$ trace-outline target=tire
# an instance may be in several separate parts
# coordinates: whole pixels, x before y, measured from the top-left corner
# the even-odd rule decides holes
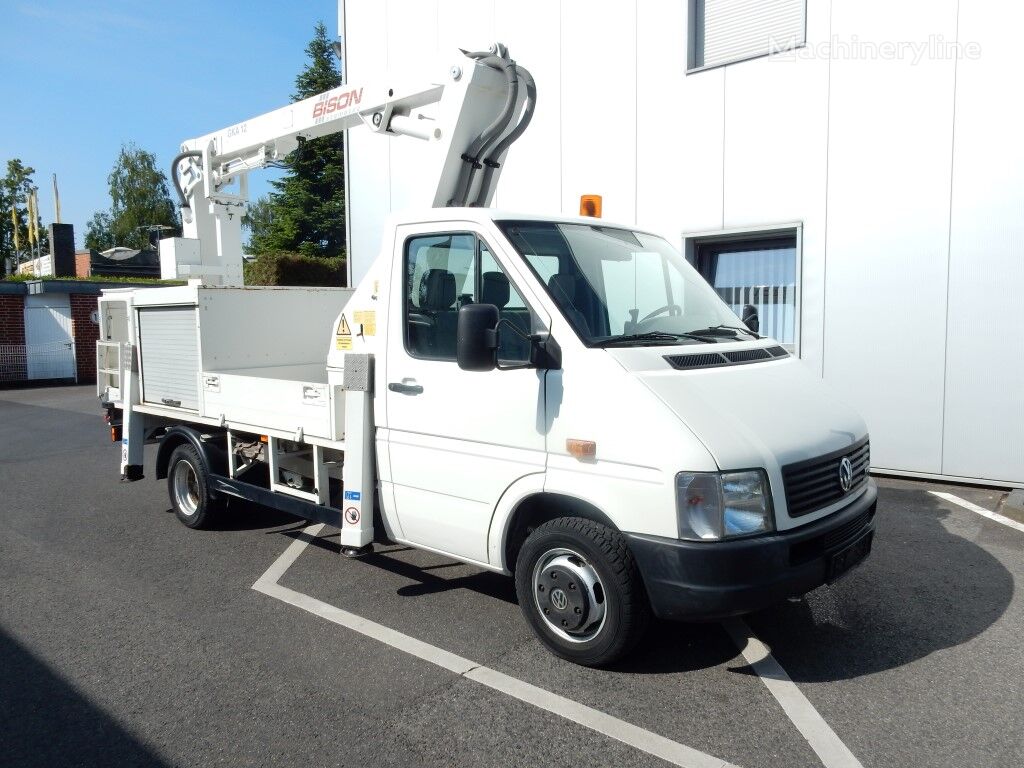
[[[616,530],[583,518],[567,517],[554,519],[539,526],[526,540],[518,556],[515,568],[516,590],[521,609],[538,638],[556,656],[584,666],[605,666],[629,653],[644,635],[650,620],[650,608],[638,569],[624,538]]]
[[[193,446],[187,443],[179,446],[172,452],[168,466],[168,490],[172,506],[177,517],[185,526],[195,529],[209,527],[215,522],[224,506],[220,500],[214,499],[209,489],[208,476],[204,464]]]

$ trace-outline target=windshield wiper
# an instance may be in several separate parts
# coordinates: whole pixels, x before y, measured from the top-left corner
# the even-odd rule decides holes
[[[665,341],[672,342],[684,338],[691,339],[705,343],[715,343],[714,339],[704,335],[696,335],[689,333],[675,333],[655,331],[631,334],[613,337],[596,342],[595,346],[603,347],[647,341]]]
[[[717,333],[720,331],[739,331],[749,335],[756,339],[764,338],[748,328],[744,327],[721,324],[714,326],[710,326],[706,328],[693,330],[688,333],[693,334],[707,336],[723,337],[723,333]],[[735,332],[730,336],[735,337]]]

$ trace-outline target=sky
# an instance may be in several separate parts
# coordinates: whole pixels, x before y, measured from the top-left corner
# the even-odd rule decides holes
[[[330,37],[336,35],[338,0],[305,0],[290,3],[268,0],[200,2],[196,0],[106,0],[98,3],[79,0],[0,0],[0,81],[4,86],[0,110],[0,177],[6,172],[7,159],[19,158],[34,170],[44,225],[54,220],[51,174],[57,173],[63,222],[74,224],[76,245],[82,247],[86,223],[96,211],[110,209],[107,179],[122,144],[129,141],[154,154],[165,173],[181,142],[287,104],[294,89],[294,78],[306,63],[305,49],[317,21],[324,21]],[[269,190],[268,181],[280,173],[269,170],[250,173],[250,198],[255,199]]]

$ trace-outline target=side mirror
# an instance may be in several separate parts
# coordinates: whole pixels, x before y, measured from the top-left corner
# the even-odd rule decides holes
[[[456,357],[459,368],[463,370],[484,372],[494,370],[497,365],[498,338],[496,329],[499,322],[499,310],[494,304],[470,304],[459,308],[457,323],[457,342]]]
[[[748,304],[743,307],[741,320],[752,332],[757,333],[759,332],[759,319],[757,309],[752,305]]]

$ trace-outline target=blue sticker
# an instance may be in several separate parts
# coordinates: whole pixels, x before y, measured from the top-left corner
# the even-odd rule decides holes
[[[122,439],[122,444],[124,445],[128,445],[129,440],[126,437]]]
[[[344,491],[344,499],[354,501],[360,501],[361,497],[361,493],[358,491]]]

